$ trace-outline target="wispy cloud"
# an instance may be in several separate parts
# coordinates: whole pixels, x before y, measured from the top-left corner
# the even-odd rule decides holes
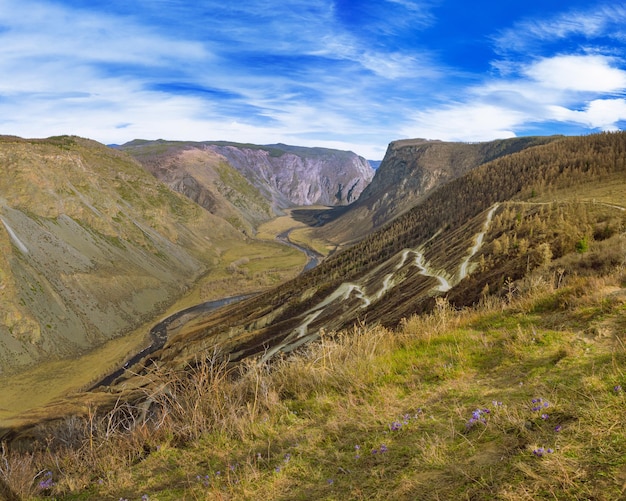
[[[521,20],[511,27],[502,30],[497,34],[493,36],[495,47],[500,53],[521,52],[531,49],[536,49],[539,45],[575,37],[582,39],[612,38],[623,40],[626,23],[626,6],[617,4],[611,3],[591,5],[586,9],[567,10],[558,15],[547,18]]]
[[[623,100],[626,89],[624,58],[626,7],[609,3],[532,18],[527,16],[508,24],[484,23],[491,31],[475,34],[484,50],[478,54],[462,47],[467,35],[458,31],[462,14],[449,26],[447,15],[477,8],[460,0],[382,0],[378,2],[343,0],[251,0],[247,2],[160,0],[93,0],[89,3],[66,0],[0,0],[0,133],[36,136],[70,133],[118,143],[138,137],[200,140],[223,139],[246,142],[318,145],[352,149],[371,158],[381,158],[388,142],[403,137],[478,140],[515,135],[560,123],[586,130],[616,128],[626,117]],[[487,74],[476,68],[492,68]]]

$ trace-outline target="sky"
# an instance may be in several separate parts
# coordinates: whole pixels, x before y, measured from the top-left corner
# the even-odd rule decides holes
[[[260,144],[280,143],[351,150],[371,160],[382,160],[389,142],[407,137],[472,142],[519,136],[556,134],[575,135],[626,128],[626,3],[618,1],[544,0],[247,0],[239,2],[228,0],[0,0],[0,134],[34,137],[70,134],[94,139],[106,144],[121,144],[134,139],[222,140]]]

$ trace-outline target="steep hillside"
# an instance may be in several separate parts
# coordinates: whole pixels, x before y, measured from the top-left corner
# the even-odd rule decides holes
[[[193,143],[189,142],[147,141],[137,140],[118,147],[135,157],[156,176],[178,191],[190,197],[212,212],[232,220],[240,212],[240,219],[253,227],[272,216],[274,212],[286,207],[317,204],[334,206],[353,203],[373,177],[374,171],[364,159],[350,152],[318,148],[308,148],[289,146],[280,144],[264,146],[219,142]]]
[[[341,328],[359,319],[393,325],[405,316],[432,308],[436,296],[446,294],[455,305],[472,304],[489,292],[500,293],[509,277],[513,281],[533,269],[570,256],[579,256],[578,250],[587,246],[602,253],[602,241],[617,238],[625,226],[626,133],[618,133],[576,138],[565,138],[492,161],[441,187],[412,209],[355,245],[326,259],[320,266],[273,291],[210,315],[201,315],[175,330],[161,356],[171,362],[188,360],[192,353],[218,345],[230,354],[231,360],[260,352],[268,356],[281,351],[288,352],[319,336],[320,331]],[[618,253],[611,261],[623,259]]]
[[[46,358],[77,355],[142,323],[183,293],[191,283],[217,263],[223,248],[242,241],[241,234],[226,222],[210,214],[156,180],[128,156],[94,142],[74,137],[62,137],[35,141],[3,136],[0,140],[0,162],[3,174],[0,181],[0,371],[23,367]]]
[[[353,204],[336,219],[313,231],[317,236],[339,244],[356,241],[417,204],[436,188],[491,160],[556,140],[559,137],[525,137],[479,143],[457,143],[416,139],[395,141],[390,144],[386,154],[372,181],[363,192],[358,200]]]

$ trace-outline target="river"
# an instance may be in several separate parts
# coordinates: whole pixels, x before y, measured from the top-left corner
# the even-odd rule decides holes
[[[205,313],[242,300],[251,296],[251,294],[240,295],[209,301],[181,310],[167,317],[156,324],[150,331],[150,337],[151,341],[150,345],[126,361],[122,367],[107,375],[95,384],[89,388],[90,391],[102,386],[109,386],[113,383],[128,370],[149,355],[162,348],[168,339],[168,328],[171,323],[186,315],[195,315],[199,313]],[[292,230],[288,230],[275,237],[281,242],[302,251],[308,257],[308,261],[302,272],[312,269],[319,264],[323,256],[311,250],[293,243],[289,239],[289,234]]]

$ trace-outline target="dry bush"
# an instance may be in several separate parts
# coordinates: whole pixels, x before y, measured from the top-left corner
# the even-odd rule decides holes
[[[4,443],[2,444],[0,458],[0,498],[10,501],[18,501],[32,497],[37,491],[37,485],[38,477],[40,477],[46,472],[38,468],[38,456],[34,453],[9,451]]]

